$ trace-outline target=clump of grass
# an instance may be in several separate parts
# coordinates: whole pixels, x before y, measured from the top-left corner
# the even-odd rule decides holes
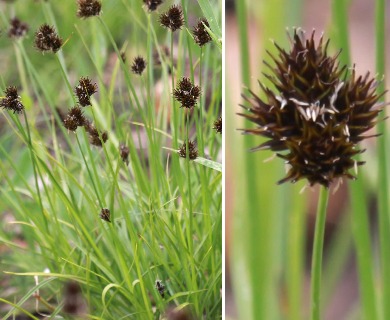
[[[58,315],[103,319],[135,318],[140,319],[157,319],[177,317],[218,319],[222,317],[222,198],[220,164],[216,161],[221,151],[221,140],[212,129],[213,120],[220,114],[221,92],[221,57],[218,47],[212,43],[204,53],[203,78],[210,89],[202,95],[203,117],[195,119],[174,104],[172,80],[184,77],[201,77],[195,73],[191,75],[182,67],[187,63],[192,71],[200,58],[198,52],[188,59],[196,44],[186,32],[174,32],[177,37],[170,42],[175,51],[175,61],[169,59],[161,48],[169,46],[158,16],[152,12],[162,3],[157,1],[144,2],[148,10],[144,10],[142,2],[132,7],[125,1],[113,0],[111,4],[89,18],[76,20],[80,14],[66,10],[68,4],[45,2],[26,5],[17,0],[8,13],[8,5],[0,4],[0,22],[8,24],[11,11],[26,19],[34,8],[35,19],[26,21],[36,30],[42,22],[33,44],[28,38],[0,40],[17,69],[3,74],[2,83],[15,83],[20,89],[8,102],[23,104],[25,123],[2,107],[1,121],[5,121],[0,147],[1,192],[5,199],[0,205],[0,215],[10,215],[11,222],[0,229],[0,245],[5,251],[0,278],[10,290],[1,299],[0,309],[6,318],[21,313],[29,315],[38,312],[54,317]],[[174,140],[181,136],[207,141],[204,154],[210,159],[199,157],[192,163],[179,157]],[[135,57],[140,51],[145,53],[145,64],[140,78],[121,57],[121,51]],[[197,18],[203,14],[200,4],[194,2],[183,6],[187,14]],[[205,122],[201,137],[193,137],[199,122]],[[77,306],[70,303],[73,292],[81,304]],[[34,46],[41,50],[55,55],[37,55]],[[78,1],[86,6],[95,1]],[[127,47],[126,41],[131,41],[132,47]],[[129,40],[128,29],[132,30]]]

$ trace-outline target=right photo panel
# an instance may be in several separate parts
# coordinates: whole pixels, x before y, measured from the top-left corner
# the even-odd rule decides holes
[[[390,213],[389,192],[390,186],[389,165],[390,147],[387,97],[389,66],[385,59],[389,51],[389,34],[390,1],[382,0],[319,1],[289,0],[238,1],[226,0],[225,37],[225,77],[226,81],[225,108],[225,171],[226,175],[225,196],[226,233],[225,312],[227,320],[259,320],[263,319],[314,320],[390,319]]]

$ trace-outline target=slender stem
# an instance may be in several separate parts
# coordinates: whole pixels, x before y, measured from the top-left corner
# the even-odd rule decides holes
[[[320,320],[320,290],[321,280],[322,260],[324,239],[326,216],[327,207],[328,203],[329,191],[326,187],[321,187],[319,196],[316,219],[314,239],[314,243],[312,257],[312,266],[311,270],[312,274],[311,285],[311,301],[312,305],[311,310],[311,320]]]
[[[382,134],[378,141],[378,151],[379,175],[378,179],[379,185],[378,189],[379,213],[379,232],[380,246],[381,266],[382,280],[381,278],[382,288],[382,319],[389,319],[390,315],[390,304],[387,302],[390,297],[390,252],[388,247],[390,240],[390,228],[389,211],[390,211],[388,199],[389,188],[388,177],[388,155],[387,151],[388,143],[388,134],[385,121],[381,121],[378,125],[378,132]],[[386,11],[385,0],[377,0],[375,10],[376,32],[376,71],[380,78],[385,73],[385,14]],[[379,94],[385,90],[385,85],[384,80],[380,81],[377,89]],[[386,113],[384,110],[382,118],[386,119]]]

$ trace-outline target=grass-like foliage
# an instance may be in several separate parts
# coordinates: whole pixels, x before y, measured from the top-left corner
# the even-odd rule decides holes
[[[114,0],[110,1],[0,1],[0,99],[1,103],[0,118],[0,215],[2,222],[0,230],[0,314],[6,319],[22,313],[36,320],[43,314],[58,317],[100,319],[216,319],[222,318],[222,236],[221,135],[212,127],[221,115],[221,3],[217,1],[139,1]],[[181,6],[184,26],[174,32],[160,26],[160,16],[173,5]],[[195,102],[190,106],[182,107],[173,95],[181,78],[187,78],[200,92],[183,92],[182,100]],[[204,30],[212,39],[208,44],[199,45],[199,19],[212,19]]]

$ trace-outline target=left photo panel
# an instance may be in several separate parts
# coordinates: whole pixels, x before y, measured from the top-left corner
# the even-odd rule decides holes
[[[223,232],[222,205],[222,0],[101,0],[48,1],[38,0],[0,0],[0,219],[0,319],[106,319],[175,320],[222,319],[223,275],[222,236]]]

